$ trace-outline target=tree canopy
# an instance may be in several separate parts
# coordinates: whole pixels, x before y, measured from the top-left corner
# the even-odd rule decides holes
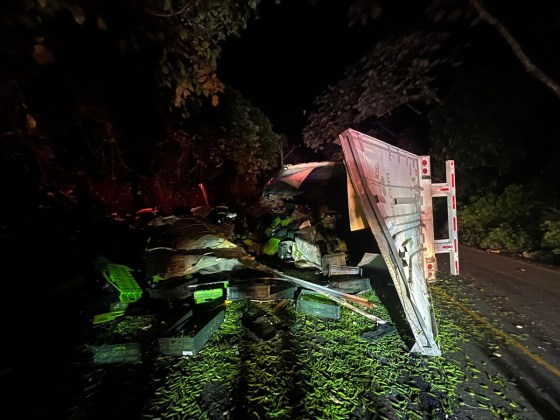
[[[135,196],[157,185],[169,193],[145,195],[143,205],[162,206],[161,200],[175,195],[168,191],[211,181],[222,164],[231,162],[232,176],[246,176],[249,185],[258,182],[258,175],[272,169],[277,162],[277,138],[268,119],[248,102],[227,88],[217,75],[217,62],[222,42],[228,37],[239,36],[253,18],[258,1],[205,1],[169,0],[163,1],[9,0],[2,3],[0,53],[4,64],[1,77],[3,114],[0,129],[5,140],[1,148],[2,160],[8,162],[15,153],[22,162],[7,164],[3,169],[8,180],[17,168],[26,173],[18,175],[28,182],[26,195],[47,186],[68,191],[90,193],[110,207],[117,203],[110,198],[120,191],[122,208],[129,206]],[[172,144],[178,156],[189,156],[187,160],[162,160],[163,150]],[[201,200],[200,191],[191,188],[181,204],[192,205]],[[218,130],[210,129],[201,121],[213,121]],[[167,209],[179,203],[167,202]]]
[[[304,144],[314,150],[323,150],[338,141],[338,135],[345,129],[351,127],[368,132],[367,123],[388,116],[400,107],[406,106],[413,107],[420,103],[428,106],[438,100],[433,83],[435,70],[451,61],[447,56],[436,56],[446,38],[446,33],[433,33],[411,32],[401,36],[381,41],[357,63],[348,67],[342,79],[329,87],[314,100],[314,109],[309,115],[307,124],[303,132]]]

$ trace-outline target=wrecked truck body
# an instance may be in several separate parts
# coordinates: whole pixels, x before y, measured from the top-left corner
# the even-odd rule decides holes
[[[289,165],[265,187],[264,195],[298,203],[305,202],[320,208],[314,215],[319,218],[324,215],[323,210],[333,206],[341,210],[341,201],[347,207],[348,227],[351,231],[369,229],[374,236],[377,248],[392,279],[407,321],[415,340],[411,352],[432,356],[441,355],[437,342],[437,328],[429,292],[429,282],[434,281],[437,272],[435,253],[449,253],[451,273],[455,275],[459,273],[455,190],[454,161],[446,162],[447,182],[442,184],[431,184],[430,156],[418,156],[365,134],[349,129],[339,135],[344,155],[344,162],[320,162]],[[434,240],[432,204],[433,197],[447,197],[449,238]],[[335,178],[346,185],[342,186],[332,182]],[[341,192],[347,190],[347,197],[341,197]],[[379,267],[380,261],[378,257],[374,262]],[[360,265],[367,266],[367,261],[361,261]]]
[[[245,299],[263,301],[294,298],[296,289],[313,291],[382,325],[387,324],[385,320],[356,306],[371,308],[371,302],[358,296],[360,289],[366,290],[375,282],[381,279],[373,277],[382,270],[394,287],[414,341],[409,351],[429,356],[441,355],[437,342],[437,328],[429,292],[429,282],[435,280],[436,266],[435,252],[449,252],[453,274],[458,274],[457,227],[453,162],[447,161],[448,182],[444,184],[431,184],[429,156],[418,156],[353,130],[348,130],[339,135],[345,157],[343,162],[320,162],[289,165],[266,185],[259,203],[246,211],[250,219],[259,221],[259,229],[241,222],[242,228],[216,225],[199,216],[155,218],[147,249],[147,278],[151,281],[150,296],[175,301],[176,288],[180,288],[182,297],[198,291],[211,295],[216,287],[207,284],[216,273],[225,290],[218,295],[229,300]],[[448,197],[450,238],[434,241],[433,230],[432,197]],[[303,280],[304,269],[323,277],[318,282]],[[181,284],[169,290],[161,286],[178,280]],[[290,267],[288,274],[277,266],[278,262]],[[366,232],[368,236],[355,236],[354,232]],[[352,275],[354,289],[347,282]],[[285,286],[275,289],[279,282],[285,282]]]
[[[424,257],[425,243],[430,241],[427,225],[433,226],[432,214],[422,213],[423,198],[421,158],[408,152],[352,130],[346,130],[340,137],[349,177],[349,202],[355,203],[352,207],[352,228],[357,229],[369,226],[377,242],[392,278],[409,324],[416,341],[411,351],[427,355],[440,355],[441,351],[436,343],[437,329],[434,313],[428,290],[428,279],[424,269]]]
[[[170,216],[156,218],[153,223],[153,231],[148,243],[146,250],[148,256],[146,269],[147,275],[156,283],[161,280],[187,276],[198,273],[207,274],[225,271],[230,271],[243,266],[240,262],[233,258],[233,254],[239,251],[239,247],[235,244],[228,240],[228,234],[222,227],[196,216]]]

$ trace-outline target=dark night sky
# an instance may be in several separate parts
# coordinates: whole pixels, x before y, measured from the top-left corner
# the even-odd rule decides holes
[[[222,58],[219,64],[219,72],[224,81],[240,91],[270,117],[277,132],[286,133],[292,141],[299,139],[305,121],[304,110],[310,111],[313,99],[330,83],[334,83],[342,76],[344,68],[363,54],[389,29],[380,25],[365,27],[356,26],[348,28],[348,1],[319,1],[314,4],[306,1],[290,0],[277,5],[270,1],[262,2],[259,19],[250,26],[240,39],[230,40],[224,44]],[[400,16],[403,24],[414,18],[402,12]],[[393,12],[386,9],[385,14]]]
[[[385,36],[401,32],[418,24],[424,13],[422,2],[402,0],[385,2],[381,17],[365,27],[348,27],[348,2],[335,0],[310,2],[299,0],[287,0],[278,5],[273,1],[263,1],[260,7],[260,17],[243,33],[241,38],[227,41],[223,46],[223,53],[218,67],[221,78],[228,84],[239,90],[256,105],[260,107],[271,120],[277,132],[287,134],[291,142],[299,142],[305,121],[304,110],[310,111],[314,97],[342,76],[344,68],[360,57]],[[495,0],[488,3],[496,14],[518,39],[531,58],[546,71],[559,70],[556,46],[560,40],[560,2],[551,0],[537,0],[529,7],[525,2]],[[457,41],[476,46],[466,55],[465,71],[474,68],[502,69],[519,77],[526,77],[538,95],[553,98],[544,86],[526,74],[520,63],[495,29],[483,22],[457,37]]]

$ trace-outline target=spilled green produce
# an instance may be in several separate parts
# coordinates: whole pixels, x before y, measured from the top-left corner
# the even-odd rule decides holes
[[[147,317],[135,322],[133,317],[118,318],[111,323],[114,334],[120,339],[127,337],[143,343],[145,351],[141,362],[94,367],[88,378],[87,395],[79,396],[82,406],[76,412],[84,416],[84,408],[90,407],[97,415],[101,415],[109,397],[111,413],[122,412],[137,418],[232,419],[403,419],[476,418],[523,419],[523,403],[509,399],[510,389],[516,385],[498,372],[489,370],[484,360],[467,355],[467,348],[487,342],[489,333],[435,291],[433,297],[439,329],[439,344],[444,352],[442,357],[426,357],[410,353],[398,330],[393,328],[376,335],[382,327],[343,307],[338,321],[297,311],[293,300],[278,311],[278,301],[266,302],[242,301],[222,303],[225,308],[225,320],[197,355],[185,357],[162,354],[150,340],[150,330],[157,327],[158,321]],[[271,338],[263,339],[248,328],[247,320],[259,319],[269,324],[274,333]],[[373,290],[361,295],[378,304],[367,311],[387,320],[392,319]],[[104,339],[111,335],[109,325],[99,325],[92,328],[103,329]],[[111,387],[128,398],[107,395],[106,387]],[[120,322],[133,328],[118,327]],[[141,337],[134,337],[134,329]],[[443,283],[437,287],[448,287]]]

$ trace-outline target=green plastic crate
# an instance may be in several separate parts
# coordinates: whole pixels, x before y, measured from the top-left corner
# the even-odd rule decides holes
[[[141,349],[139,343],[124,343],[120,344],[95,346],[92,347],[95,364],[110,364],[132,362],[139,361],[141,357]]]
[[[118,311],[114,311],[98,314],[93,316],[93,321],[92,321],[94,325],[111,321],[125,314],[124,310],[120,310]]]
[[[207,302],[212,301],[218,299],[222,297],[224,293],[224,288],[217,288],[218,289],[195,290],[194,295],[195,303],[198,304]]]
[[[223,322],[225,318],[225,310],[222,309],[216,314],[201,318],[199,316],[197,319],[191,318],[185,325],[185,329],[190,335],[182,337],[167,337],[158,339],[160,351],[165,354],[184,356],[191,356],[196,355],[200,351],[210,338]]]
[[[340,307],[335,303],[331,301],[326,297],[319,293],[305,289],[303,289],[298,296],[296,303],[296,311],[302,312],[326,318],[336,319],[340,319]]]
[[[122,311],[126,311],[128,304],[129,303],[125,302],[117,301],[119,302],[114,302],[110,303],[110,310],[111,312]]]
[[[108,282],[120,292],[119,301],[128,303],[137,301],[141,297],[143,292],[131,273],[133,270],[128,267],[127,266],[113,263],[102,257],[97,257],[96,264],[97,268]]]

